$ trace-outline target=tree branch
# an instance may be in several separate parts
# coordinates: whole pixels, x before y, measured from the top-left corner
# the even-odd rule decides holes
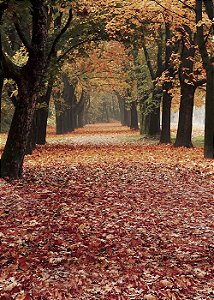
[[[72,8],[70,8],[69,12],[69,16],[67,21],[65,25],[61,30],[57,36],[56,37],[53,43],[50,51],[48,55],[48,62],[55,53],[57,44],[65,32],[66,32],[70,25],[73,17]]]
[[[210,20],[213,21],[214,19],[214,4],[212,0],[203,0],[205,6],[206,12]]]
[[[204,68],[207,69],[208,65],[209,67],[210,61],[208,51],[207,52],[206,45],[204,35],[203,25],[199,25],[199,22],[202,21],[202,1],[200,0],[196,0],[196,24],[198,25],[197,28],[197,41],[199,49],[202,59]]]
[[[59,62],[71,51],[75,48],[87,42],[94,41],[93,39],[87,39],[89,40],[85,40],[81,41],[78,43],[74,45],[73,45],[64,52],[57,60],[57,62]]]
[[[21,27],[16,15],[15,14],[16,20],[14,22],[15,27],[19,37],[21,41],[28,51],[32,50],[31,49],[31,47],[30,43],[27,38],[23,32],[23,31]]]
[[[19,84],[20,77],[21,73],[21,67],[19,67],[16,65],[3,53],[2,62],[3,70],[5,78],[12,79],[18,84]]]
[[[203,79],[198,80],[193,84],[197,87],[201,86],[207,82],[207,79],[205,78]]]
[[[177,0],[184,5],[184,7],[188,8],[190,10],[195,12],[195,9],[186,3],[182,0]]]
[[[155,81],[155,76],[151,62],[149,54],[145,44],[144,38],[142,41],[142,46],[143,48],[146,61],[150,74],[150,75],[153,81],[154,79]]]

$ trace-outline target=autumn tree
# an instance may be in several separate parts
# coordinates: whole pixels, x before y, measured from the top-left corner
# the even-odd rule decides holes
[[[10,78],[14,79],[18,86],[18,94],[16,98],[15,110],[8,137],[1,160],[1,176],[6,177],[15,178],[20,176],[22,172],[22,166],[27,144],[27,140],[31,125],[42,78],[46,68],[45,49],[47,38],[47,18],[48,12],[47,7],[44,1],[37,0],[39,1],[30,0],[32,19],[32,35],[31,42],[29,42],[22,37],[20,37],[28,50],[29,54],[29,58],[26,64],[22,67],[16,66],[2,50],[1,61],[3,68],[4,76]],[[2,9],[3,13],[10,9],[11,2],[7,0],[7,4]]]
[[[181,89],[180,94],[181,95],[180,100],[179,117],[178,128],[176,137],[175,146],[179,146],[192,147],[192,143],[191,139],[192,135],[192,123],[195,91],[200,86],[206,82],[206,80],[203,75],[203,70],[198,53],[195,35],[195,25],[193,21],[194,15],[194,8],[191,6],[192,2],[185,3],[182,1],[172,1],[170,5],[165,1],[154,0],[162,10],[163,17],[165,21],[166,35],[165,66],[165,70],[162,75],[163,92],[162,119],[162,129],[160,142],[170,142],[170,107],[173,95],[172,89],[175,82],[177,86]]]
[[[205,158],[214,158],[214,97],[213,99],[214,91],[214,55],[213,42],[214,26],[213,22],[214,18],[214,5],[213,0],[206,1],[196,0],[196,8],[195,6],[196,14],[197,38],[197,40],[204,67],[206,71],[206,76],[207,80],[206,91],[205,116],[205,132],[204,153]],[[207,22],[206,18],[203,13],[203,4],[205,9],[205,13],[209,21]]]
[[[2,156],[1,165],[1,172],[3,177],[8,177],[15,178],[20,176],[22,172],[22,166],[24,157],[28,144],[29,133],[32,132],[32,121],[34,117],[35,108],[39,98],[39,93],[41,90],[41,85],[52,58],[56,61],[63,60],[66,56],[77,44],[81,44],[86,41],[79,36],[77,27],[72,27],[73,31],[70,32],[71,36],[67,38],[67,47],[63,48],[63,52],[57,58],[58,45],[68,28],[73,18],[73,12],[71,3],[64,1],[59,3],[55,0],[50,7],[45,1],[33,1],[15,2],[15,4],[23,6],[28,17],[31,38],[30,38],[21,30],[22,26],[17,22],[16,27],[18,36],[28,53],[28,58],[26,63],[20,67],[15,64],[5,52],[1,43],[1,63],[3,71],[5,77],[14,79],[18,87],[18,94],[16,98],[15,111],[4,152]],[[65,20],[61,29],[51,36],[53,37],[48,39],[48,33],[53,25],[49,20],[53,20],[51,11],[54,5],[59,6],[63,11],[66,10],[67,14]],[[14,11],[13,1],[6,1],[1,3],[1,17],[5,18]],[[82,7],[77,3],[75,16],[79,15],[79,17],[85,19],[84,6]],[[20,21],[20,13],[22,10],[16,11],[18,21]],[[94,33],[94,23],[90,23]],[[48,89],[46,93],[49,97],[50,93]],[[13,22],[13,18],[8,18],[9,21]],[[87,36],[87,40],[90,40],[91,36]],[[84,30],[85,36],[87,31]]]

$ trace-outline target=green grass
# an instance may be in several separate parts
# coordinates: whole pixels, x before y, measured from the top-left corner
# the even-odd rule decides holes
[[[204,137],[202,136],[196,136],[192,138],[192,142],[194,147],[203,147],[204,145]],[[175,141],[175,136],[173,135],[171,139],[173,144]]]
[[[204,143],[204,137],[202,136],[195,136],[197,137],[193,137],[192,141],[194,146],[197,147],[203,147]]]

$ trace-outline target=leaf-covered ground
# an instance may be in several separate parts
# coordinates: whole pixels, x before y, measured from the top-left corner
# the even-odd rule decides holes
[[[14,299],[18,300],[41,299],[70,299],[83,300],[98,299],[113,300],[140,299],[201,300],[214,298],[214,243],[213,239],[214,225],[214,160],[203,160],[203,148],[188,149],[144,143],[135,132],[131,132],[125,128],[114,125],[105,127],[97,126],[90,126],[64,136],[56,136],[51,132],[48,141],[48,145],[39,147],[32,156],[26,158],[23,179],[8,183],[0,181],[0,300]]]

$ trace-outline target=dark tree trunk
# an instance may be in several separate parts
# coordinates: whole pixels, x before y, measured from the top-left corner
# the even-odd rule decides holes
[[[0,73],[0,133],[2,128],[2,127],[1,123],[2,125],[2,118],[1,120],[2,112],[2,96],[3,82],[3,76],[2,78]]]
[[[35,151],[36,145],[36,123],[35,112],[34,114],[33,121],[32,121],[30,133],[28,137],[27,147],[25,153],[26,154],[27,154],[31,155],[33,151],[34,149]]]
[[[147,136],[150,137],[158,137],[160,134],[160,106],[161,98],[160,91],[158,90],[154,90],[153,92],[153,96],[152,107],[149,108],[149,112],[145,112],[144,116],[143,114],[142,127],[142,133]]]
[[[120,121],[122,126],[123,126],[127,125],[125,123],[125,104],[121,97],[120,96],[120,100],[118,97],[119,108],[120,112]]]
[[[44,107],[36,110],[36,144],[41,145],[45,145],[46,143],[47,124],[48,116],[48,107]]]
[[[116,90],[115,93],[117,97],[119,105],[120,115],[120,121],[122,126],[126,126],[130,127],[130,112],[127,110],[125,100]]]
[[[57,100],[55,101],[56,117],[56,133],[58,134],[62,134],[73,131],[77,126],[77,114],[76,112],[77,102],[75,94],[75,86],[74,86],[69,82],[69,78],[64,73],[63,78],[64,85],[63,96],[64,102],[62,103],[63,102]]]
[[[130,126],[130,121],[128,115],[128,111],[125,104],[125,100],[123,99],[122,98],[120,102],[119,100],[120,117],[122,127],[123,126]]]
[[[7,140],[1,160],[1,176],[5,178],[16,178],[21,176],[22,172],[24,157],[26,152],[27,144],[35,109],[36,104],[41,84],[42,77],[46,69],[45,47],[47,35],[47,8],[41,0],[31,1],[32,5],[32,35],[28,61],[24,67],[18,68],[4,55],[2,59],[5,75],[6,77],[14,79],[18,85],[18,90],[17,101],[14,114],[8,136]]]
[[[206,72],[207,76],[206,94],[205,113],[205,135],[204,154],[205,158],[214,158],[214,65],[212,64],[207,68]]]
[[[124,126],[126,126],[130,127],[131,118],[131,114],[129,109],[128,111],[125,107],[124,112]]]
[[[82,110],[78,113],[78,117],[77,128],[83,128],[84,126],[84,109]]]
[[[179,77],[181,92],[179,115],[178,128],[175,142],[173,146],[179,147],[181,146],[191,148],[189,147],[193,147],[192,140],[192,121],[194,102],[194,96],[196,88],[195,82],[193,81],[194,63],[195,50],[195,46],[193,38],[194,36],[191,30],[188,26],[185,26],[186,31],[182,32],[182,46],[181,59],[181,63],[179,67]]]
[[[162,126],[160,138],[160,143],[165,144],[171,143],[170,125],[171,119],[171,105],[172,97],[170,93],[169,95],[169,90],[167,90],[163,93],[162,108]]]
[[[4,69],[2,59],[3,54],[2,47],[2,40],[1,31],[0,33],[0,133],[2,128],[2,127],[1,123],[2,121],[1,117],[2,115],[1,111],[2,113],[2,93],[4,78]],[[2,20],[3,15],[5,8],[6,10],[7,5],[6,4],[2,4],[3,7],[0,6],[0,26],[2,22]]]
[[[81,95],[79,102],[78,101],[76,110],[77,114],[77,128],[83,128],[85,124],[84,123],[85,108],[89,97],[88,92],[83,89]]]
[[[54,80],[50,79],[48,85],[45,95],[41,96],[41,97],[38,102],[43,107],[36,109],[36,144],[42,145],[46,144],[46,143],[47,123],[49,110],[49,105],[52,91],[53,85],[53,81]]]
[[[165,63],[165,67],[168,73],[169,79],[163,85],[163,89],[162,110],[162,125],[160,137],[160,143],[162,144],[166,144],[171,143],[171,108],[172,96],[170,92],[171,87],[172,88],[173,84],[171,80],[174,76],[174,69],[171,63],[171,55],[173,51],[173,49],[172,44],[168,42],[171,38],[171,36],[170,23],[166,22],[165,25],[166,40]]]
[[[24,157],[26,153],[27,146],[28,140],[28,136],[30,132],[35,107],[36,103],[37,90],[33,89],[32,85],[29,84],[27,80],[26,84],[19,88],[18,102],[17,103],[9,132],[8,137],[1,160],[1,176],[3,177],[16,178],[21,176],[22,172],[22,168]]]
[[[139,129],[138,121],[138,117],[137,108],[136,101],[133,101],[132,100],[130,109],[131,113],[130,128],[130,129],[137,130]]]
[[[152,110],[154,111],[148,113],[144,115],[143,120],[143,126],[142,124],[143,129],[142,131],[144,135],[148,136],[149,137],[155,137],[159,136],[160,132],[160,108],[156,108]]]
[[[63,124],[64,126],[63,117],[63,112],[59,112],[61,111],[56,108],[56,134],[63,134],[64,132],[64,128]]]
[[[181,96],[179,114],[178,128],[176,138],[174,145],[176,147],[182,147],[180,146],[191,148],[189,147],[193,147],[192,140],[192,121],[194,102],[195,86],[186,84],[183,81],[181,88]]]
[[[202,0],[196,0],[196,10],[195,8],[196,13],[197,35],[197,41],[199,48],[204,67],[206,71],[207,82],[206,91],[205,114],[205,127],[204,150],[204,157],[214,159],[214,57],[213,53],[209,53],[207,45],[208,37],[204,30],[204,23],[202,22],[203,18],[203,11],[202,4],[204,4],[207,16],[212,22],[214,18],[214,5],[213,0],[208,1],[206,0],[200,1]],[[212,24],[212,31],[210,31],[210,39],[212,38],[214,27]]]

